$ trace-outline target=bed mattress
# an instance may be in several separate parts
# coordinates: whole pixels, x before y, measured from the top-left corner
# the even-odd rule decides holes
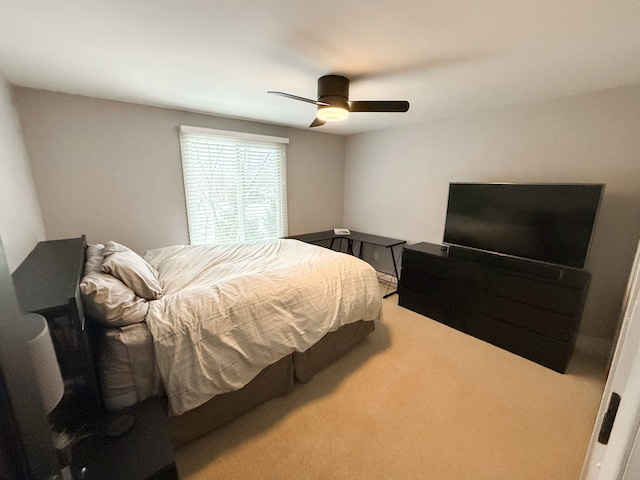
[[[102,328],[99,337],[99,359],[102,394],[105,406],[108,410],[119,410],[157,394],[164,394],[164,390],[159,372],[156,365],[152,338],[145,322],[117,328]]]

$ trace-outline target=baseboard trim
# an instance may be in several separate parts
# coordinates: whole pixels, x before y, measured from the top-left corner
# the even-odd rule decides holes
[[[575,349],[591,355],[606,358],[610,357],[613,346],[613,342],[602,338],[579,334],[576,340]]]

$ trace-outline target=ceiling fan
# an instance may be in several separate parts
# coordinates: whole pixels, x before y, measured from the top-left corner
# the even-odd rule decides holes
[[[317,117],[309,127],[315,127],[323,125],[328,121],[338,121],[346,119],[350,112],[406,112],[409,108],[409,101],[349,101],[349,79],[340,75],[326,75],[318,78],[317,100],[310,99],[278,91],[267,91],[269,93],[317,105]]]

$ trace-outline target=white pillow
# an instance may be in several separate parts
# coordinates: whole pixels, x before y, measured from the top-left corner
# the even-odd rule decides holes
[[[108,241],[103,251],[103,264],[102,268],[103,272],[109,273],[120,280],[132,290],[138,296],[148,300],[153,300],[162,296],[162,289],[158,277],[157,271],[152,267],[139,255],[132,250],[122,245],[112,241]]]
[[[95,271],[102,272],[103,256],[103,251],[105,247],[103,244],[89,244],[86,249],[86,257],[84,271],[85,275],[90,272]]]
[[[135,295],[133,291],[118,279],[106,273],[93,271],[85,275],[79,285],[82,293],[86,312],[95,320],[106,326],[113,327],[120,327],[144,321],[148,311],[148,304],[146,300]]]

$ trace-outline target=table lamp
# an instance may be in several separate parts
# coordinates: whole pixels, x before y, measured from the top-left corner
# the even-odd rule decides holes
[[[24,321],[26,325],[28,351],[31,358],[35,375],[35,379],[38,386],[43,406],[48,416],[60,401],[64,392],[64,385],[60,370],[46,320],[43,316],[32,313],[24,313]]]

